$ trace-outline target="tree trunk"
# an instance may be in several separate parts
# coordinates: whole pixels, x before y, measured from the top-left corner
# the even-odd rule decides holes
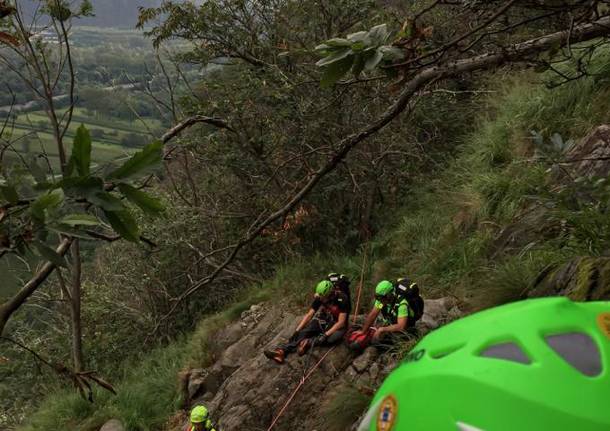
[[[74,365],[74,371],[79,372],[83,370],[82,337],[81,314],[81,257],[79,240],[75,238],[72,248],[72,269],[71,292],[70,305],[72,333],[72,353]]]

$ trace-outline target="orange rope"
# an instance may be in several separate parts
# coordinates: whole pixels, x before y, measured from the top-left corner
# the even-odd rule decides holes
[[[271,431],[273,429],[277,422],[283,414],[294,398],[306,381],[328,355],[332,351],[333,351],[336,346],[332,346],[320,359],[301,380],[291,395],[277,415],[272,422],[267,431]]]
[[[359,286],[358,290],[357,299],[355,310],[353,316],[353,320],[352,325],[355,325],[357,316],[359,311],[360,302],[362,289],[363,287],[363,283],[364,273],[367,265],[367,261],[369,244],[367,241],[367,244],[365,248],[365,251],[363,263],[361,271]]]

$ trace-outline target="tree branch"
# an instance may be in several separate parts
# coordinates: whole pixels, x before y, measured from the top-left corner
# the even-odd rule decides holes
[[[3,334],[6,324],[13,313],[34,293],[53,271],[57,267],[52,262],[46,262],[30,281],[29,281],[11,298],[6,302],[0,306],[0,335]],[[56,251],[60,256],[64,256],[69,249],[73,241],[73,238],[64,238],[59,245]]]
[[[166,144],[187,128],[189,128],[196,124],[201,123],[209,124],[222,129],[226,129],[234,133],[238,133],[224,120],[219,118],[203,116],[204,115],[198,115],[191,117],[184,120],[169,130],[161,137],[161,141]]]
[[[374,122],[359,132],[346,137],[341,142],[338,150],[283,207],[271,214],[261,222],[252,226],[235,246],[229,256],[210,274],[193,285],[177,298],[167,314],[156,324],[155,333],[160,327],[161,323],[174,313],[180,303],[206,285],[211,283],[234,259],[242,248],[258,237],[268,226],[287,215],[293,208],[311,192],[314,187],[344,159],[354,147],[382,129],[406,109],[415,95],[424,87],[435,81],[473,71],[487,69],[512,61],[520,61],[530,56],[546,50],[555,45],[565,46],[571,33],[571,43],[583,41],[610,34],[610,16],[591,23],[575,27],[570,31],[561,31],[513,45],[499,52],[488,53],[464,59],[452,61],[440,66],[429,67],[422,70],[406,83],[397,100]]]

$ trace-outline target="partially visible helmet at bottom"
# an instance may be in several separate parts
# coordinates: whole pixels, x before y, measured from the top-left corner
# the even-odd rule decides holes
[[[449,430],[455,431],[560,430],[601,431],[610,429],[610,302],[575,303],[564,297],[527,300],[490,309],[453,322],[427,335],[408,353],[399,367],[389,375],[377,393],[358,431]]]
[[[208,412],[207,408],[201,405],[194,407],[191,412],[191,422],[194,423],[200,423],[205,422],[208,417]]]

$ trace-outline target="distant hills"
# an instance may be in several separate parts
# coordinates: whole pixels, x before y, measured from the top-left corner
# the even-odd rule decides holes
[[[79,19],[75,24],[78,25],[86,25],[106,27],[134,28],[137,21],[138,15],[138,7],[154,7],[160,4],[162,0],[91,0],[94,8],[95,17]],[[18,0],[19,5],[27,16],[31,16],[40,2],[37,0]]]

